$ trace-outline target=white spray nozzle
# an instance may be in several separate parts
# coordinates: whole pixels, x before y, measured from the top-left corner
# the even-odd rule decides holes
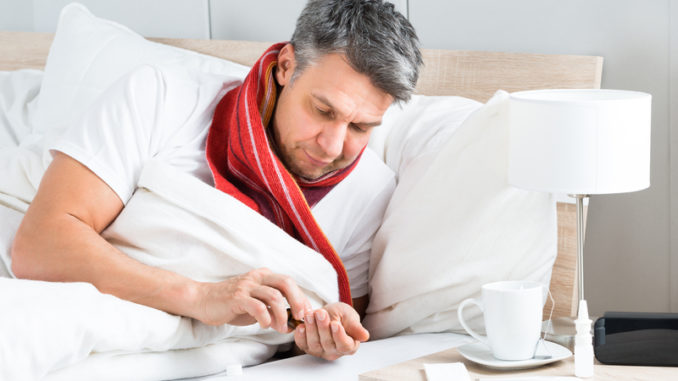
[[[592,322],[589,318],[587,304],[586,300],[579,300],[579,307],[578,316],[575,322],[576,329],[575,344],[584,343],[591,344],[591,322]]]
[[[576,327],[575,346],[574,350],[575,358],[575,377],[584,377],[584,378],[593,376],[593,360],[594,354],[591,333],[591,321],[588,314],[588,309],[586,300],[581,299],[579,302],[578,316],[575,322]]]
[[[587,321],[590,323],[587,304],[586,300],[583,299],[579,301],[578,315],[577,320],[582,322]]]

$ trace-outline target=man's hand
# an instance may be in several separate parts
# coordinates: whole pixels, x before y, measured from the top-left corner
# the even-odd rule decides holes
[[[306,313],[311,311],[311,304],[293,279],[287,276],[273,273],[269,269],[261,268],[239,275],[218,283],[203,283],[201,293],[198,319],[210,325],[220,325],[226,323],[236,325],[247,325],[258,322],[262,328],[270,327],[281,333],[288,333],[289,329],[287,325],[287,302],[291,308],[293,316],[298,319],[303,319]]]
[[[327,305],[323,308],[307,313],[305,317],[305,323],[300,325],[295,329],[294,336],[296,345],[306,353],[329,360],[334,360],[344,355],[350,355],[356,352],[360,343],[369,340],[369,332],[361,325],[359,314],[350,306],[344,303],[339,302]]]

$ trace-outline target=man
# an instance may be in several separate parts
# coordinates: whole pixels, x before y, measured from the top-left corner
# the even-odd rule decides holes
[[[371,240],[393,188],[393,174],[366,149],[371,130],[377,127],[390,103],[407,99],[415,87],[421,59],[414,30],[404,17],[382,0],[311,0],[302,13],[290,43],[274,45],[260,58],[242,84],[225,83],[208,76],[192,77],[174,68],[142,67],[114,85],[62,139],[52,144],[53,159],[19,228],[12,247],[12,270],[17,277],[55,281],[85,281],[94,284],[101,292],[214,325],[258,323],[284,333],[288,332],[286,302],[295,318],[305,321],[294,330],[295,344],[304,352],[330,360],[353,352],[370,336],[359,322],[367,304],[367,264]],[[261,268],[220,282],[197,282],[175,273],[143,264],[123,254],[99,235],[116,218],[132,195],[145,160],[157,157],[238,199],[300,241],[322,254],[337,271],[341,301],[313,311],[294,279]],[[367,211],[351,209],[350,204],[324,202],[339,191],[354,197],[368,197],[376,207]],[[367,173],[347,189],[337,185],[357,173]],[[335,217],[331,223],[321,223],[322,215]],[[333,250],[343,242],[339,254]]]

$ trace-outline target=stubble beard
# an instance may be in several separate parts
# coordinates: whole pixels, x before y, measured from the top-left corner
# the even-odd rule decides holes
[[[323,167],[318,167],[308,170],[298,163],[304,161],[306,154],[304,148],[297,146],[288,152],[277,147],[276,152],[279,158],[288,171],[299,177],[308,180],[314,180],[323,176],[340,168],[341,158],[336,159]],[[299,161],[295,160],[295,154],[296,152],[301,159]]]

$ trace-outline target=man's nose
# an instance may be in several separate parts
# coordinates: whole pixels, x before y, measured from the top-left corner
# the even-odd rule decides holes
[[[339,156],[343,152],[344,141],[346,136],[347,126],[345,123],[332,123],[323,127],[317,138],[317,141],[327,158],[333,160]]]

